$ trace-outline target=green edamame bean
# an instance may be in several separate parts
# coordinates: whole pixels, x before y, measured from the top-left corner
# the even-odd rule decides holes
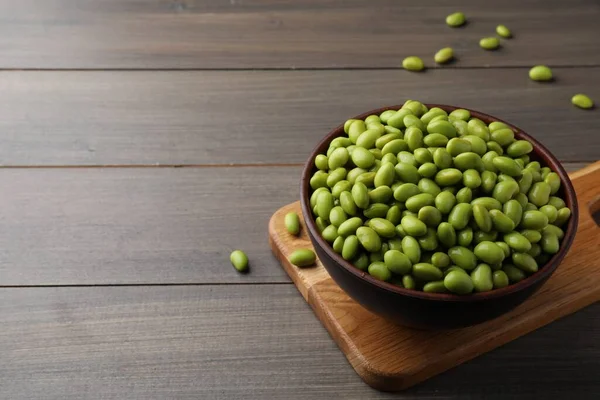
[[[509,181],[515,183],[519,184],[518,183],[516,179],[508,175],[500,173],[498,176],[498,181],[501,182]]]
[[[401,180],[407,183],[412,183],[417,184],[420,178],[417,168],[413,165],[408,164],[403,162],[399,162],[395,167],[396,174]]]
[[[496,244],[497,245],[503,250],[505,258],[510,256],[511,252],[511,250],[508,244],[504,242],[497,241]]]
[[[383,155],[381,161],[382,165],[386,163],[390,163],[394,166],[398,161],[396,155],[391,153],[386,153],[388,154]]]
[[[241,250],[234,250],[230,255],[230,261],[233,267],[239,272],[246,272],[248,269],[248,265],[249,263],[247,255]]]
[[[336,137],[338,138],[334,138],[330,144],[330,148],[334,148],[334,150],[337,148],[344,148],[350,146],[352,143],[350,139],[345,137]],[[329,169],[334,169],[338,167],[332,168]],[[332,151],[332,155],[333,153],[335,151]]]
[[[438,134],[443,136],[447,139],[451,139],[457,136],[456,128],[449,121],[443,120],[435,120],[430,122],[427,126],[427,131],[430,135],[434,134]],[[444,146],[447,144],[447,140],[443,145],[436,145],[439,146]],[[438,141],[442,141],[440,138]]]
[[[525,140],[517,140],[509,145],[507,149],[507,154],[511,157],[516,158],[530,153],[534,149],[531,143]]]
[[[373,253],[371,253],[369,255],[369,261],[370,263],[379,262],[383,262],[383,252],[381,251]]]
[[[523,209],[523,211],[525,207],[528,203],[528,199],[527,196],[523,193],[519,193],[515,195],[514,199],[517,200]]]
[[[537,261],[536,263],[535,259],[528,254],[524,253],[512,253],[512,260],[515,266],[525,272],[531,274],[537,272],[538,268]]]
[[[514,160],[508,157],[500,156],[493,159],[493,163],[496,168],[502,173],[514,177],[521,176],[522,171],[522,167]]]
[[[380,123],[380,119],[378,115],[376,115],[372,114],[374,115],[369,115],[369,116],[365,118],[365,122],[367,125],[371,123]]]
[[[412,212],[408,210],[404,210],[402,213],[402,217],[407,216],[405,215],[410,215],[416,217],[417,217],[418,214],[414,212]]]
[[[472,208],[471,204],[465,203],[459,203],[454,206],[450,213],[448,217],[448,222],[457,230],[461,230],[465,228],[469,222],[470,218],[472,214]]]
[[[350,141],[354,144],[355,144],[357,139],[358,139],[359,135],[367,129],[366,126],[365,122],[361,120],[356,120],[350,124],[348,130],[348,134]]]
[[[437,227],[440,223],[442,219],[442,213],[437,209],[431,205],[427,205],[418,210],[418,219],[430,227]]]
[[[470,142],[471,144],[471,152],[473,152],[479,155],[479,156],[483,156],[486,153],[487,149],[486,143],[484,140],[477,136],[473,135],[466,135],[462,137],[462,138]]]
[[[498,171],[494,164],[493,165],[493,160],[500,155],[497,151],[492,150],[487,152],[486,152],[481,159],[485,170],[495,173],[498,172]]]
[[[290,212],[285,215],[284,220],[284,224],[288,233],[289,233],[296,236],[299,234],[300,230],[300,223],[298,215],[296,212]]]
[[[402,109],[400,110],[399,110],[388,119],[387,124],[388,125],[397,129],[405,128],[404,122],[404,117],[407,115],[413,114],[412,110],[408,109]]]
[[[506,287],[509,283],[509,279],[507,275],[504,271],[500,270],[493,272],[493,277],[492,277],[494,289],[498,289]]]
[[[445,286],[443,280],[438,280],[440,281],[433,281],[426,283],[423,287],[423,291],[429,293],[447,293],[448,291]]]
[[[467,188],[474,189],[478,188],[482,183],[482,180],[480,175],[478,171],[474,169],[469,169],[463,172],[463,183]],[[470,198],[468,201],[471,202]]]
[[[468,123],[468,133],[471,135],[476,136],[480,138],[484,141],[488,141],[490,139],[490,135],[488,127],[484,123],[479,120],[475,119],[471,119]]]
[[[502,270],[507,276],[510,282],[515,283],[516,283],[524,279],[525,279],[525,274],[523,271],[511,264],[506,264],[502,266]]]
[[[451,118],[459,120],[467,121],[470,119],[471,115],[469,111],[465,109],[454,109],[449,115]]]
[[[396,274],[403,275],[409,274],[412,269],[412,263],[408,256],[401,252],[397,250],[388,250],[384,255],[384,262],[387,268],[392,272]]]
[[[471,205],[474,205],[479,204],[484,206],[488,211],[493,210],[500,210],[502,209],[502,205],[499,201],[492,197],[480,197],[473,200],[472,199]]]
[[[340,180],[342,181],[337,182],[332,188],[331,192],[334,198],[335,199],[339,199],[341,195],[342,192],[346,191],[350,191],[352,187],[352,185],[349,181],[345,180]]]
[[[417,237],[418,236],[424,236],[427,232],[427,226],[421,221],[417,217],[410,215],[405,215],[401,221],[401,225],[405,232],[409,235]]]
[[[486,50],[493,50],[497,49],[500,45],[500,43],[498,39],[494,37],[486,37],[481,39],[480,39],[479,43],[480,47]]]
[[[410,260],[412,264],[418,263],[421,257],[421,249],[418,242],[414,237],[410,236],[405,236],[402,240],[402,251]]]
[[[493,286],[492,270],[490,266],[486,264],[482,263],[477,266],[471,273],[470,275],[475,291],[479,292],[483,292],[492,290],[494,285]]]
[[[340,224],[337,231],[338,235],[345,237],[355,234],[358,228],[362,226],[363,222],[361,218],[357,217],[353,217],[348,219]]]
[[[427,233],[423,236],[417,238],[418,242],[421,248],[426,251],[431,251],[435,250],[438,246],[438,242],[436,232],[433,228],[428,228]],[[420,260],[423,261],[425,260]]]
[[[452,158],[448,152],[444,149],[443,148],[439,148],[434,151],[433,157],[434,163],[438,169],[443,170],[450,167],[452,164]]]
[[[365,148],[361,147],[356,147],[352,153],[351,158],[353,163],[358,167],[366,169],[372,167],[375,162],[375,156]]]
[[[425,124],[421,121],[419,117],[415,115],[406,115],[404,119],[404,125],[408,128],[413,127],[417,128],[422,131],[426,130]]]
[[[538,207],[536,206],[532,203],[528,202],[526,206],[524,207],[524,211],[532,211],[538,210]]]
[[[390,250],[395,250],[402,251],[401,239],[396,238],[388,241],[389,249]]]
[[[368,251],[372,253],[377,252],[381,249],[381,240],[379,236],[373,229],[369,227],[361,226],[356,231],[356,235],[363,248]]]
[[[513,143],[514,139],[514,132],[510,129],[499,129],[491,133],[491,139],[499,144],[500,146],[505,147]]]
[[[529,192],[528,197],[530,202],[538,207],[548,204],[551,188],[549,184],[545,182],[538,182],[534,184]]]
[[[472,251],[465,247],[460,246],[456,246],[448,249],[448,254],[454,264],[461,268],[465,270],[473,270],[477,264],[477,260],[475,255]]]
[[[466,170],[473,169],[480,171],[484,171],[484,165],[482,160],[480,156],[473,152],[465,152],[458,155],[453,159],[454,165],[457,169],[464,171]]]
[[[454,228],[449,222],[443,222],[438,225],[437,232],[438,239],[443,245],[447,247],[451,247],[455,245],[457,241],[457,237],[456,232]]]
[[[541,239],[541,232],[540,232],[536,230],[528,229],[524,229],[519,233],[523,236],[531,243],[538,243]]]
[[[389,281],[392,277],[391,273],[383,262],[379,261],[378,262],[374,262],[369,265],[368,270],[369,274],[375,278],[382,281]]]
[[[497,176],[494,172],[488,171],[483,171],[481,175],[482,182],[481,186],[482,190],[486,193],[491,193],[495,187],[496,185]]]
[[[515,226],[519,225],[523,214],[523,210],[520,204],[517,200],[512,199],[507,201],[504,205],[503,210],[504,214],[508,216],[514,222]]]
[[[348,119],[344,124],[344,131],[347,135],[348,134],[350,125],[354,122],[358,120],[355,119]]]
[[[554,225],[550,224],[549,224],[542,230],[542,234],[546,233],[551,234],[549,233],[556,235],[559,240],[563,239],[564,235],[564,231],[560,228]]]
[[[331,209],[329,217],[329,221],[330,221],[332,225],[338,227],[344,222],[347,220],[347,215],[344,211],[341,206],[336,206]]]
[[[441,191],[440,187],[433,181],[432,180],[427,178],[422,178],[419,182],[417,186],[422,193],[426,193],[431,195],[434,196],[434,197],[438,195]]]
[[[530,189],[533,182],[533,177],[532,172],[526,169],[522,171],[522,176],[519,180],[518,183],[519,187],[519,191],[524,194],[528,192],[529,192]]]
[[[520,226],[525,229],[540,230],[544,228],[548,225],[548,217],[543,213],[539,211],[535,210],[528,211],[524,211]]]
[[[493,230],[489,232],[485,232],[478,230],[473,233],[473,241],[476,245],[484,241],[494,241],[496,240],[498,235],[497,231]]]
[[[408,210],[414,212],[418,212],[422,207],[434,205],[435,201],[434,196],[428,193],[421,193],[416,195],[412,196],[406,200],[405,205]]]
[[[419,164],[423,164],[432,162],[433,160],[433,156],[429,150],[425,148],[419,148],[414,150],[413,154],[415,158],[415,159]]]
[[[353,265],[357,267],[358,269],[363,271],[367,270],[370,263],[369,260],[369,256],[365,253],[360,253],[358,257],[353,261]]]
[[[453,59],[453,49],[449,47],[448,47],[440,49],[438,52],[435,53],[434,57],[434,61],[439,64],[443,64],[448,62]]]
[[[513,220],[511,219],[502,212],[498,210],[494,209],[489,211],[492,221],[494,228],[498,231],[503,233],[507,233],[513,231],[515,227]]]
[[[456,12],[451,14],[446,17],[446,24],[451,27],[458,27],[464,25],[466,21],[466,19],[465,15],[461,12]]]
[[[572,104],[579,108],[584,109],[590,109],[594,107],[594,103],[592,99],[591,98],[584,94],[577,94],[573,96],[571,100]]]
[[[318,216],[315,220],[315,223],[319,232],[322,233],[325,228],[327,227],[328,223],[321,218],[319,217]]]
[[[315,264],[316,260],[316,254],[312,250],[308,249],[296,249],[289,257],[289,261],[294,265],[301,268],[310,266]]]
[[[379,168],[381,166],[381,162],[380,161],[383,155],[382,154],[381,150],[380,150],[376,148],[373,148],[368,151],[370,152],[374,155],[375,159],[375,161],[373,167],[369,170],[376,172]]]
[[[426,135],[423,140],[425,145],[429,147],[444,147],[446,146],[448,142],[448,138],[446,136],[436,133]]]
[[[404,59],[402,63],[403,68],[409,71],[418,72],[418,71],[422,71],[425,67],[423,62],[421,58],[414,56],[409,56]]]
[[[316,205],[316,201],[318,197],[319,194],[323,191],[328,191],[328,188],[324,187],[320,187],[315,190],[314,191],[311,195],[310,200],[310,204],[311,208],[314,208]]]
[[[375,204],[371,204],[363,211],[363,215],[367,218],[384,218],[389,210],[389,206],[387,204],[379,203],[373,203]]]
[[[383,111],[379,116],[381,122],[385,124],[387,124],[388,121],[390,117],[394,115],[396,112],[396,110],[385,110],[387,111]]]
[[[501,203],[505,203],[509,201],[519,190],[519,185],[513,180],[505,180],[497,184],[493,190],[493,197]]]
[[[315,190],[321,187],[327,187],[327,179],[329,175],[327,172],[319,170],[312,176],[309,182],[312,189]]]
[[[450,292],[461,295],[465,295],[470,293],[474,290],[474,285],[472,280],[468,274],[456,269],[449,272],[444,278],[444,285]]]
[[[436,165],[430,162],[428,162],[421,165],[418,169],[418,171],[419,175],[425,178],[430,178],[434,176],[437,172],[438,171]]]
[[[332,225],[328,225],[321,233],[321,235],[327,242],[332,243],[333,243],[338,236],[338,231],[336,226]]]
[[[487,141],[486,144],[488,150],[496,152],[498,155],[502,155],[504,152],[503,147],[502,149],[501,145],[494,141]]]
[[[353,198],[349,190],[348,191],[344,191],[340,193],[339,199],[340,201],[340,205],[346,214],[351,216],[355,216],[358,212],[358,208],[354,202]]]
[[[455,197],[451,192],[444,191],[435,196],[435,207],[443,214],[449,214],[452,209],[457,202]]]
[[[441,115],[446,116],[448,115],[446,111],[442,109],[437,107],[434,107],[421,116],[421,119],[425,125],[429,124],[433,119],[434,118]]]
[[[356,235],[349,235],[343,242],[342,252],[341,253],[343,258],[348,261],[353,260],[359,253],[359,241]],[[342,236],[339,237],[342,238]]]
[[[500,246],[493,242],[489,241],[483,241],[475,246],[474,251],[475,256],[479,259],[488,264],[499,264],[504,260],[505,256],[504,252]]]
[[[458,120],[452,119],[450,121],[451,123],[455,128],[459,136],[464,136],[464,135],[468,134],[468,124],[466,121],[457,119]]]
[[[447,168],[437,172],[435,176],[435,181],[438,185],[443,186],[450,186],[459,183],[462,179],[463,174],[459,169],[453,168]],[[443,149],[438,149],[438,151],[446,151]]]
[[[544,231],[540,242],[542,250],[549,254],[556,254],[559,250],[559,239],[555,234],[548,231]]]
[[[369,203],[369,198],[367,186],[361,182],[356,182],[353,186],[351,191],[353,200],[357,207],[364,209],[368,207]]]
[[[539,211],[545,214],[548,218],[548,222],[551,224],[555,221],[558,215],[558,211],[554,206],[550,205],[545,205],[541,207],[540,206]]]
[[[470,203],[472,200],[473,194],[472,190],[468,187],[465,187],[461,189],[456,193],[456,199],[458,203]]]
[[[402,278],[402,284],[406,289],[413,290],[416,288],[416,283],[414,279],[411,275],[404,275]]]
[[[406,202],[409,198],[414,196],[420,193],[420,191],[417,185],[413,183],[403,183],[395,190],[393,195],[395,199],[402,202]]]
[[[558,174],[554,172],[549,172],[544,179],[544,182],[549,185],[551,189],[550,192],[551,195],[556,194],[560,188],[561,183],[560,178]]]
[[[358,176],[359,176],[367,172],[365,169],[359,168],[358,167],[349,171],[346,176],[346,180],[348,180],[353,186]]]
[[[473,216],[476,223],[479,229],[484,232],[490,232],[492,228],[492,220],[488,210],[486,207],[480,204],[475,204],[472,208]]]
[[[403,135],[401,131],[397,130],[399,132],[396,132],[385,134],[377,139],[375,143],[376,148],[381,149],[382,151],[386,144],[387,144],[394,140],[398,140],[403,139]],[[396,129],[388,126],[388,130],[389,128]]]
[[[369,200],[370,198],[370,203],[387,203],[392,197],[393,193],[391,189],[387,186],[380,186],[368,192]]]
[[[342,253],[344,242],[344,238],[343,238],[340,236],[338,236],[334,241],[332,245],[333,250],[337,253],[340,254]]]
[[[334,206],[334,201],[333,197],[331,193],[327,191],[322,191],[317,198],[316,205],[317,215],[326,221],[329,221],[329,216],[331,211]]]
[[[406,129],[405,134],[404,140],[411,151],[424,147],[423,135],[422,130],[415,126],[412,126]]]
[[[472,228],[468,227],[467,227],[459,232],[458,232],[457,236],[457,240],[458,246],[465,247],[469,246],[472,243],[474,234]]]
[[[553,79],[553,75],[551,70],[549,67],[542,65],[539,65],[532,67],[529,72],[529,76],[531,80],[538,81],[550,81]]]
[[[371,228],[381,237],[386,238],[392,238],[396,236],[395,225],[386,219],[380,218],[373,218],[369,220],[368,225]]]
[[[431,259],[431,263],[438,268],[442,269],[446,268],[451,265],[450,264],[450,259],[448,255],[446,253],[442,252],[437,252],[432,255]]]
[[[531,247],[531,249],[526,253],[535,259],[537,257],[541,254],[542,250],[541,246],[537,244],[532,244]]]
[[[443,273],[440,269],[429,263],[415,263],[412,268],[412,275],[416,278],[426,282],[439,280],[443,278]]]
[[[490,132],[493,132],[499,129],[511,128],[508,125],[502,122],[498,121],[494,121],[490,123],[488,127],[489,127]]]
[[[329,167],[328,161],[328,157],[322,154],[320,154],[315,157],[315,166],[320,170],[326,171]]]
[[[397,154],[402,151],[405,151],[409,149],[409,146],[407,142],[403,139],[394,139],[384,145],[381,151],[382,155],[382,156],[388,154]]]
[[[330,172],[326,182],[328,187],[332,188],[340,181],[344,180],[346,176],[347,172],[344,168],[340,167]]]
[[[395,206],[390,207],[386,214],[385,219],[391,222],[394,226],[399,224],[401,220],[401,214],[402,210],[401,209],[398,205],[393,205]]]
[[[337,147],[331,154],[328,158],[328,163],[329,169],[334,170],[341,167],[345,166],[349,159],[349,155],[347,149],[344,147]]]
[[[558,210],[562,209],[562,208],[566,207],[565,201],[560,198],[555,196],[551,196],[549,199],[548,204],[553,206]]]
[[[455,157],[463,153],[471,152],[471,145],[468,141],[461,138],[453,138],[448,141],[446,148],[447,152],[453,157]]]
[[[511,31],[504,25],[498,25],[496,28],[496,33],[500,36],[506,38],[510,38],[512,35]]]
[[[569,219],[571,215],[571,211],[569,208],[565,207],[560,209],[559,209],[557,213],[557,217],[553,224],[557,226],[558,227],[563,226]]]

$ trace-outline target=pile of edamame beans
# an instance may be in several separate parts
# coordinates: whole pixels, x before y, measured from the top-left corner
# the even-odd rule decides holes
[[[389,110],[362,120],[348,120],[344,125],[345,135],[333,139],[326,153],[315,157],[316,172],[310,178],[310,202],[317,227],[324,239],[332,245],[333,250],[355,266],[376,278],[405,288],[435,293],[451,293],[463,295],[506,287],[533,274],[557,252],[571,213],[558,194],[561,182],[558,174],[530,159],[533,146],[528,141],[516,139],[513,130],[502,122],[485,123],[471,116],[468,110],[458,109],[449,113],[439,108],[428,108],[419,101],[409,100],[398,110]]]

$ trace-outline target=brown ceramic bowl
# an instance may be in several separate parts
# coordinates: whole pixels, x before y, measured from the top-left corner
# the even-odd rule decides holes
[[[471,117],[476,117],[486,122],[499,121],[506,123],[514,130],[516,138],[525,139],[531,142],[534,148],[530,157],[557,172],[562,182],[559,194],[565,201],[572,212],[559,252],[552,257],[546,265],[540,266],[538,272],[520,282],[501,289],[462,296],[451,294],[437,294],[405,289],[376,279],[355,267],[334,252],[330,244],[321,237],[313,220],[309,200],[312,190],[309,184],[310,178],[315,171],[314,162],[316,156],[326,152],[330,142],[336,137],[344,135],[343,124],[331,131],[316,147],[304,167],[301,183],[301,205],[307,230],[318,257],[336,283],[352,298],[364,307],[386,319],[401,325],[424,329],[444,329],[464,327],[480,323],[497,317],[511,310],[537,291],[553,273],[567,253],[572,243],[577,229],[578,219],[578,210],[575,192],[568,175],[556,158],[539,142],[515,126],[499,119],[470,109]],[[363,119],[372,114],[378,115],[388,109],[400,109],[401,104],[370,111],[353,118]],[[449,112],[460,107],[434,104],[427,104],[428,108],[439,107]]]

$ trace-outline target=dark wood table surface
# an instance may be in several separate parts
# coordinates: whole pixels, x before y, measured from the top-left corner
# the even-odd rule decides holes
[[[307,0],[26,0],[0,3],[0,389],[0,399],[390,399],[394,398],[591,399],[600,396],[600,304],[594,305],[399,394],[375,392],[360,380],[272,255],[267,240],[267,220],[276,209],[298,198],[300,168],[318,139],[348,117],[379,106],[401,103],[408,98],[475,108],[511,121],[540,140],[572,171],[600,158],[600,110],[579,111],[570,104],[571,95],[583,91],[600,102],[600,5],[597,0],[475,1]],[[510,27],[516,36],[493,53],[478,48],[478,40],[502,23]],[[244,248],[251,260],[251,274],[240,275],[228,264],[229,251]],[[552,65],[557,80],[546,85],[529,81],[527,71],[534,64]],[[458,61],[442,68],[432,66],[432,53],[448,45],[456,50]],[[431,68],[417,75],[398,68],[404,56],[420,55]],[[444,24],[445,15],[458,10],[466,12],[470,23],[462,29],[451,29]]]

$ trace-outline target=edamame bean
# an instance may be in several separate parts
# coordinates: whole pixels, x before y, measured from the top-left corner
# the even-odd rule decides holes
[[[465,270],[472,270],[476,267],[477,261],[475,254],[472,251],[465,247],[460,246],[456,246],[448,249],[448,254],[454,264],[461,268]]]
[[[479,155],[473,152],[465,152],[458,155],[453,159],[455,167],[460,170],[464,171],[470,169],[474,169],[479,171],[483,171],[484,167],[483,161]]]
[[[353,261],[353,265],[355,265],[358,269],[363,271],[367,270],[370,262],[369,261],[369,256],[365,253],[360,253],[358,257]]]
[[[358,167],[366,169],[372,167],[375,162],[375,156],[370,152],[366,149],[361,147],[356,147],[352,153],[351,158],[353,163]]]
[[[472,228],[468,227],[467,227],[459,232],[458,231],[457,238],[458,246],[466,247],[470,245],[472,243],[474,234]]]
[[[470,203],[472,200],[473,195],[472,191],[469,187],[465,187],[461,189],[456,193],[456,199],[458,203]]]
[[[318,216],[324,220],[329,222],[329,216],[331,211],[334,206],[334,201],[333,197],[331,193],[327,191],[322,191],[317,198],[316,204],[316,208]]]
[[[334,241],[332,245],[333,250],[337,253],[340,254],[341,254],[343,249],[344,240],[345,239],[340,236],[338,236]]]
[[[560,228],[554,225],[550,224],[549,223],[542,231],[542,233],[551,233],[557,236],[557,237],[560,241],[564,236],[564,231]]]
[[[407,234],[416,237],[425,235],[427,232],[427,226],[421,221],[416,217],[411,215],[407,215],[402,218],[401,223],[402,227]]]
[[[560,209],[559,209],[557,213],[557,217],[555,221],[554,220],[554,225],[558,226],[559,227],[563,226],[569,219],[571,215],[571,211],[569,208],[565,207]]]
[[[471,115],[469,111],[465,109],[454,109],[449,115],[451,118],[460,120],[467,121],[470,119]]]
[[[504,156],[500,156],[493,159],[493,164],[500,172],[513,177],[521,176],[523,168],[512,159]]]
[[[408,210],[414,212],[418,212],[421,208],[426,206],[430,206],[434,204],[435,200],[434,196],[428,193],[422,193],[412,196],[406,200],[405,205]]]
[[[526,253],[535,259],[537,257],[541,254],[542,250],[541,246],[537,244],[532,244],[531,247],[531,249]]]
[[[433,228],[428,228],[427,233],[423,236],[417,238],[419,244],[422,249],[426,251],[431,251],[435,250],[438,246],[438,242],[436,232]],[[420,260],[423,261],[425,260]]]
[[[498,233],[497,231],[493,230],[489,232],[485,232],[481,231],[478,230],[473,233],[473,241],[475,245],[480,243],[484,241],[494,241],[497,239]]]
[[[507,154],[511,157],[516,158],[530,153],[534,149],[531,143],[525,140],[517,140],[510,144],[507,149]]]
[[[560,184],[561,184],[560,178],[558,174],[554,172],[549,172],[544,179],[544,182],[550,186],[550,194],[553,195],[557,193],[560,188]]]
[[[486,193],[491,193],[495,187],[496,185],[497,176],[494,172],[488,171],[483,171],[482,175],[481,173],[482,182],[481,186],[482,190]]]
[[[548,67],[543,65],[539,65],[531,68],[529,72],[529,76],[531,80],[538,81],[551,81],[553,77],[552,70]]]
[[[473,200],[472,199],[471,205],[474,205],[478,204],[482,205],[488,209],[488,211],[493,210],[500,210],[502,209],[502,205],[499,201],[494,198],[490,197],[480,197]]]
[[[525,229],[520,232],[522,236],[523,236],[531,243],[538,243],[541,239],[541,232],[531,229]]]
[[[380,218],[373,218],[369,220],[368,225],[371,228],[381,237],[386,238],[392,238],[396,236],[395,225],[386,219]]]
[[[457,202],[455,197],[451,192],[444,191],[435,196],[435,207],[443,214],[449,214],[452,209]]]
[[[564,201],[560,198],[555,196],[551,196],[549,199],[548,204],[553,206],[558,210],[562,209],[562,208],[566,207],[566,205]]]
[[[519,185],[513,180],[505,180],[497,184],[493,190],[493,197],[501,203],[505,203],[509,201],[519,190]]]
[[[328,187],[332,188],[339,182],[345,179],[347,173],[346,169],[345,169],[341,167],[335,170],[331,171],[328,177],[326,182]]]
[[[418,171],[419,175],[425,178],[430,178],[434,176],[437,172],[438,171],[436,165],[430,162],[428,162],[421,165],[418,169]]]
[[[584,109],[590,109],[594,107],[594,103],[592,99],[591,98],[584,94],[577,94],[573,96],[571,100],[572,104],[579,108]]]
[[[471,135],[476,136],[484,141],[488,141],[490,138],[490,133],[488,128],[482,121],[475,119],[471,119],[468,123],[468,133]]]
[[[462,180],[462,173],[459,169],[453,168],[447,168],[437,172],[435,176],[435,181],[438,185],[443,186],[449,186],[454,185],[458,183]],[[438,149],[438,151],[446,151],[442,149]]]
[[[416,72],[421,71],[425,68],[423,61],[419,57],[413,56],[409,56],[404,59],[402,63],[403,68],[407,70]]]
[[[392,272],[396,274],[403,275],[410,273],[412,269],[412,264],[408,256],[401,252],[397,250],[388,250],[384,255],[384,262],[387,268]]]
[[[446,17],[446,24],[451,27],[458,27],[464,25],[466,21],[465,15],[461,12],[456,12],[451,14]]]
[[[549,254],[556,254],[559,250],[559,239],[555,234],[548,231],[544,231],[540,243],[543,251]]]
[[[284,219],[284,223],[287,231],[291,234],[296,236],[299,234],[300,230],[300,223],[299,218],[296,212],[290,212],[285,215]]]
[[[451,247],[456,244],[457,240],[456,232],[454,228],[449,222],[443,222],[438,225],[437,231],[438,239],[443,245],[447,247]]]
[[[455,157],[463,153],[471,152],[471,145],[468,141],[461,138],[453,138],[448,141],[446,148],[447,152],[453,157]]]
[[[529,192],[528,197],[530,202],[538,207],[548,204],[551,188],[549,184],[545,182],[538,182],[534,184]]]
[[[489,265],[482,263],[477,266],[470,274],[473,284],[475,291],[479,292],[483,292],[492,290],[494,285],[493,286],[492,270]]]
[[[331,209],[329,217],[329,221],[330,221],[332,225],[338,227],[344,222],[347,220],[347,215],[344,211],[341,206],[336,206]]]
[[[351,191],[354,202],[358,208],[364,209],[368,207],[369,203],[368,189],[367,189],[366,185],[360,182],[356,182],[353,186]]]
[[[515,266],[525,272],[531,274],[537,272],[538,266],[536,262],[533,257],[528,254],[524,253],[512,253],[512,260]]]
[[[377,252],[381,249],[381,240],[379,236],[373,229],[369,227],[361,226],[356,231],[356,235],[363,248],[368,251],[372,253]]]
[[[443,278],[443,272],[438,268],[428,263],[415,263],[412,268],[412,275],[416,278],[426,282],[439,280]]]
[[[401,180],[408,183],[412,183],[417,184],[420,178],[417,168],[414,166],[403,162],[399,162],[395,167],[396,173]]]
[[[493,37],[485,37],[487,38],[482,38],[479,42],[480,47],[486,50],[493,50],[497,49],[500,45],[499,41],[497,38]]]
[[[474,286],[470,276],[465,273],[455,269],[455,270],[449,272],[444,278],[444,285],[450,292],[461,295],[465,295],[471,293],[473,290]]]
[[[466,121],[458,119],[450,119],[451,124],[454,126],[459,136],[464,136],[464,135],[468,134],[468,124]]]
[[[507,146],[513,142],[514,140],[514,132],[510,129],[506,128],[508,129],[501,129],[494,131],[491,135],[492,140],[496,142],[501,146],[503,147]]]
[[[418,242],[414,237],[410,236],[405,236],[402,240],[402,251],[410,260],[412,264],[418,263],[421,257],[421,249]]]
[[[379,203],[373,203],[375,204],[371,204],[363,211],[363,215],[367,218],[384,218],[389,210],[389,206],[387,204]]]
[[[342,192],[351,190],[352,186],[349,181],[345,180],[341,180],[334,185],[331,191],[332,195],[333,195],[334,199],[339,199],[341,195]]]
[[[482,183],[482,180],[480,175],[478,171],[474,169],[469,169],[463,172],[463,183],[467,188],[474,189],[478,188]],[[467,201],[469,202],[472,200],[470,199]]]
[[[509,283],[509,279],[507,275],[504,271],[500,270],[493,272],[493,283],[494,289],[498,289],[506,287]]]
[[[492,221],[494,228],[498,231],[503,233],[507,233],[512,231],[515,227],[514,221],[500,211],[495,209],[489,211]]]
[[[471,204],[465,203],[459,203],[454,206],[450,213],[448,217],[448,222],[457,230],[461,230],[465,228],[469,222],[470,218],[472,214],[472,208]]]
[[[375,278],[382,281],[389,281],[392,276],[390,271],[386,267],[385,263],[378,261],[379,262],[374,262],[369,265],[368,270],[369,274]]]
[[[434,120],[427,125],[427,131],[430,135],[433,134],[439,134],[449,139],[453,138],[457,136],[456,128],[448,121],[444,120]],[[446,146],[447,141],[442,145],[436,145],[439,146]]]
[[[502,271],[506,274],[511,283],[516,283],[524,279],[525,279],[525,274],[523,271],[511,264],[506,264],[502,266]]]
[[[480,204],[475,204],[472,208],[474,219],[479,229],[484,232],[490,232],[492,228],[492,220],[488,210],[486,207]]]
[[[439,50],[434,56],[434,61],[439,64],[443,64],[449,62],[453,57],[453,49],[449,47],[447,47]]]
[[[554,206],[550,205],[545,205],[541,207],[540,206],[539,211],[545,214],[548,218],[548,222],[551,224],[555,221],[558,215],[558,211]]]
[[[496,244],[490,241],[483,241],[475,246],[474,251],[475,256],[479,259],[488,264],[499,264],[504,260],[505,256],[504,251]]]
[[[369,200],[370,198],[370,203],[387,203],[392,197],[393,193],[391,189],[387,186],[380,186],[368,192]]]
[[[323,231],[327,226],[328,225],[326,221],[319,217],[318,216],[315,220],[315,223],[319,232],[322,233]]]
[[[440,224],[442,219],[442,215],[440,211],[431,205],[427,205],[418,210],[418,219],[420,220],[428,226],[436,228]]]
[[[411,290],[417,289],[416,288],[416,283],[414,279],[411,275],[404,275],[402,278],[402,283],[404,287],[405,288]]]
[[[401,219],[401,212],[402,212],[399,206],[397,205],[393,205],[395,206],[390,207],[386,214],[385,219],[392,223],[393,225],[397,225],[400,223]]]
[[[358,217],[353,217],[341,223],[338,229],[337,234],[343,237],[346,237],[355,233],[359,227],[363,225],[362,219]]]
[[[337,229],[337,227],[333,225],[329,225],[321,232],[321,236],[328,242],[332,244],[335,240],[339,235]]]
[[[446,253],[442,252],[437,252],[432,255],[431,259],[431,263],[438,268],[442,269],[447,268],[450,264],[450,259],[448,255]]]
[[[426,130],[425,124],[421,121],[419,117],[415,115],[407,115],[404,119],[404,123],[407,128],[413,127],[417,128],[422,131]]]
[[[247,255],[241,250],[234,250],[230,255],[230,261],[234,268],[239,272],[246,272],[248,269],[248,264],[249,264]]]
[[[341,192],[339,197],[340,203],[340,205],[344,211],[347,215],[354,216],[358,213],[358,209],[356,205],[350,192],[351,191],[344,191],[342,192]]]
[[[505,234],[503,238],[506,243],[513,249],[517,252],[526,253],[531,249],[531,242],[527,238],[527,237],[517,232],[512,232]]]
[[[342,252],[341,253],[343,258],[348,261],[355,259],[359,252],[359,242],[358,238],[354,235],[349,235],[343,242]],[[342,238],[342,236],[339,237]]]
[[[506,38],[510,38],[512,35],[511,31],[504,25],[498,25],[496,28],[496,33],[500,36]]]
[[[312,250],[308,249],[296,249],[289,257],[289,261],[294,265],[301,268],[310,266],[315,264],[316,260],[316,254]]]
[[[496,152],[498,155],[502,155],[504,152],[503,147],[502,149],[501,145],[494,141],[487,141],[486,144],[488,150]]]

